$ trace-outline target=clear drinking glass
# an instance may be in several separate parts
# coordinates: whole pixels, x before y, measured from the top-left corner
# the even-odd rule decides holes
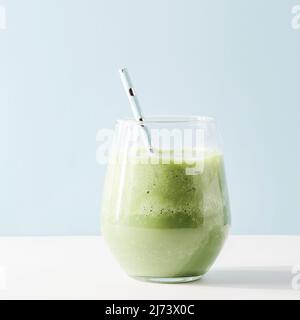
[[[103,198],[101,225],[103,234],[113,254],[129,276],[144,280],[159,282],[184,282],[197,280],[208,271],[218,255],[228,234],[230,223],[230,212],[223,158],[214,119],[205,117],[149,117],[142,123],[132,120],[119,120],[116,126],[115,135],[110,154]],[[154,153],[150,153],[144,131],[149,132]]]

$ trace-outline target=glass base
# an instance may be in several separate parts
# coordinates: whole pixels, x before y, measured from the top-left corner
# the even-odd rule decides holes
[[[131,277],[137,280],[145,282],[162,283],[168,284],[185,283],[196,281],[202,278],[201,274],[200,276],[179,277]]]

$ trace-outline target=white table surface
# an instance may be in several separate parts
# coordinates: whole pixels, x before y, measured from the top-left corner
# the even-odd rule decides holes
[[[165,285],[139,282],[129,278],[125,275],[109,252],[101,237],[36,237],[0,238],[0,299],[149,299],[300,299],[300,290],[292,290],[292,268],[300,264],[300,236],[231,236],[227,242],[225,247],[211,271],[200,281],[187,284],[171,284]]]

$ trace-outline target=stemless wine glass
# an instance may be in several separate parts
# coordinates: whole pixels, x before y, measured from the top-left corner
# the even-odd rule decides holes
[[[110,154],[103,199],[101,224],[103,234],[113,254],[129,276],[143,280],[168,283],[193,281],[202,277],[210,268],[220,251],[228,234],[230,223],[230,210],[224,169],[223,156],[220,149],[218,136],[214,119],[205,117],[173,117],[148,117],[143,123],[133,120],[119,120],[116,126],[115,135]],[[150,134],[151,144],[155,153],[151,153],[145,139],[145,127]]]

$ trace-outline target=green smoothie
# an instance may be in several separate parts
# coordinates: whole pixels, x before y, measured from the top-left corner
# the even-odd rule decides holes
[[[113,253],[123,268],[130,276],[148,278],[164,278],[197,277],[207,272],[219,253],[227,236],[230,222],[230,215],[222,154],[206,152],[201,159],[193,162],[184,160],[179,164],[173,159],[167,163],[147,163],[139,161],[117,161],[109,166],[108,171],[103,202],[102,223],[102,232]],[[161,161],[164,152],[156,152]],[[194,173],[189,169],[199,168]]]

